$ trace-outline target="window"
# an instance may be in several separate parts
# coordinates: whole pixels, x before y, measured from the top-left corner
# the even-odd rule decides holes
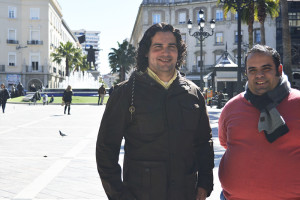
[[[300,12],[294,12],[292,13],[288,13],[289,15],[289,26],[291,26],[300,27]]]
[[[222,54],[215,54],[215,60],[216,64],[221,60]]]
[[[260,29],[255,29],[254,32],[254,43],[259,44],[261,41],[261,36]]]
[[[40,31],[38,30],[31,30],[31,40],[34,41],[32,40],[39,41],[40,39]]]
[[[8,65],[11,66],[16,66],[16,53],[13,52],[9,52],[8,55]]]
[[[38,8],[30,8],[30,19],[34,20],[38,20],[39,18],[40,9]]]
[[[37,54],[32,54],[31,57],[31,61],[32,71],[38,71],[39,69],[39,55]]]
[[[216,9],[216,21],[223,21],[223,10],[218,9],[217,11]]]
[[[231,14],[233,14],[229,11],[227,14],[227,20],[231,20]]]
[[[161,15],[159,14],[153,14],[152,19],[153,17],[152,22],[153,20],[153,24],[156,24],[161,22]]]
[[[8,38],[7,43],[12,44],[16,44],[19,42],[17,41],[16,40],[16,30],[12,29],[9,29],[8,32]]]
[[[186,22],[186,13],[184,12],[180,12],[182,13],[179,13],[178,19],[179,17],[179,22],[177,23],[181,24],[185,24]]]
[[[235,44],[239,43],[238,42],[238,33],[239,32],[235,31]],[[241,41],[243,41],[243,32],[241,30]]]
[[[238,20],[238,13],[236,11],[235,16],[235,20]]]
[[[8,17],[11,18],[16,18],[16,7],[8,7]]]
[[[217,40],[215,40],[216,44],[223,44],[223,33],[221,32],[217,32],[215,35],[215,39]]]

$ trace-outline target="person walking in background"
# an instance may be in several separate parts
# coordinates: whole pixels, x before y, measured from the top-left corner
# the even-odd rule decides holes
[[[52,95],[50,99],[49,103],[53,103],[54,101],[54,96]]]
[[[64,110],[64,114],[66,114],[66,110],[68,107],[68,115],[70,115],[70,107],[72,100],[72,98],[73,94],[72,89],[70,85],[69,84],[63,94],[63,98],[62,98],[65,103]]]
[[[218,92],[217,104],[217,108],[220,109],[224,106],[222,104],[224,97],[224,96],[222,92],[220,92],[222,91]]]
[[[4,84],[4,83],[1,84],[0,95],[0,105],[2,106],[2,110],[4,114],[5,113],[6,103],[8,98],[9,100],[10,96],[10,95],[7,89]]]
[[[96,156],[98,171],[105,191],[109,200],[205,200],[210,194],[213,188],[213,178],[214,156],[211,131],[204,98],[198,86],[181,75],[179,68],[184,60],[186,52],[186,46],[183,41],[179,30],[170,25],[164,23],[160,23],[152,26],[147,30],[139,44],[136,70],[131,76],[129,80],[122,83],[117,86],[109,99],[101,122],[96,147]],[[123,172],[121,172],[121,167],[118,163],[121,143],[125,138]]]
[[[48,96],[46,92],[43,97],[43,105],[47,104],[48,106]]]
[[[103,105],[103,103],[104,97],[106,93],[106,88],[105,90],[103,83],[102,85],[98,90],[98,95],[99,93],[98,100],[98,105]]]
[[[108,92],[110,97],[111,96],[114,90],[114,85],[112,85],[109,90]]]
[[[40,100],[41,100],[41,96],[38,90],[37,90],[34,94],[32,98],[33,105],[36,105],[36,102]]]
[[[17,86],[18,96],[23,96],[24,94],[24,88],[21,82],[19,82]]]
[[[262,45],[255,45],[248,53],[245,59],[246,67],[246,73],[248,81],[245,87],[246,91],[238,95],[229,101],[223,109],[219,119],[219,137],[220,143],[226,150],[221,160],[219,168],[219,176],[223,191],[221,194],[221,200],[235,200],[239,199],[248,200],[293,200],[300,199],[300,117],[300,91],[291,88],[286,75],[283,74],[283,67],[280,63],[280,55],[276,50],[270,47]]]

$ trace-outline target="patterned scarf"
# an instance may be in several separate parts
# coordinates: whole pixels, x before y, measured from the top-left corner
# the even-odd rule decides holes
[[[254,94],[250,91],[248,87],[248,83],[245,84],[246,91],[244,97],[255,107],[261,112],[258,124],[258,128],[259,132],[264,131],[267,140],[271,143],[280,137],[289,132],[289,130],[283,118],[280,114],[276,108],[277,104],[278,106],[282,100],[289,95],[291,88],[286,76],[282,75],[280,79],[279,84],[271,91],[267,92],[264,94],[259,96]]]

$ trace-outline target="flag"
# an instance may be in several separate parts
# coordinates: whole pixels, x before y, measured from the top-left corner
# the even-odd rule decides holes
[[[85,42],[85,35],[83,35],[79,37],[78,36],[78,40],[80,44]]]

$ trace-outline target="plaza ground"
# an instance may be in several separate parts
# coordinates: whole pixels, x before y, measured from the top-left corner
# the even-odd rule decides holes
[[[57,105],[50,105],[46,106],[40,105],[35,106],[26,104],[7,104],[7,108],[5,113],[0,113],[0,200],[52,200],[56,199],[69,200],[78,200],[83,199],[96,200],[107,200],[106,196],[96,169],[95,152],[95,145],[100,123],[105,106],[89,105],[71,105],[71,115],[63,115],[63,106]],[[211,196],[207,200],[218,200],[221,189],[217,173],[220,160],[225,150],[220,146],[217,136],[217,125],[220,113],[220,109],[208,108],[213,135],[215,154],[214,182],[215,184],[214,190]],[[68,136],[62,137],[59,134],[59,130]],[[120,154],[120,163],[123,159],[123,151]]]

